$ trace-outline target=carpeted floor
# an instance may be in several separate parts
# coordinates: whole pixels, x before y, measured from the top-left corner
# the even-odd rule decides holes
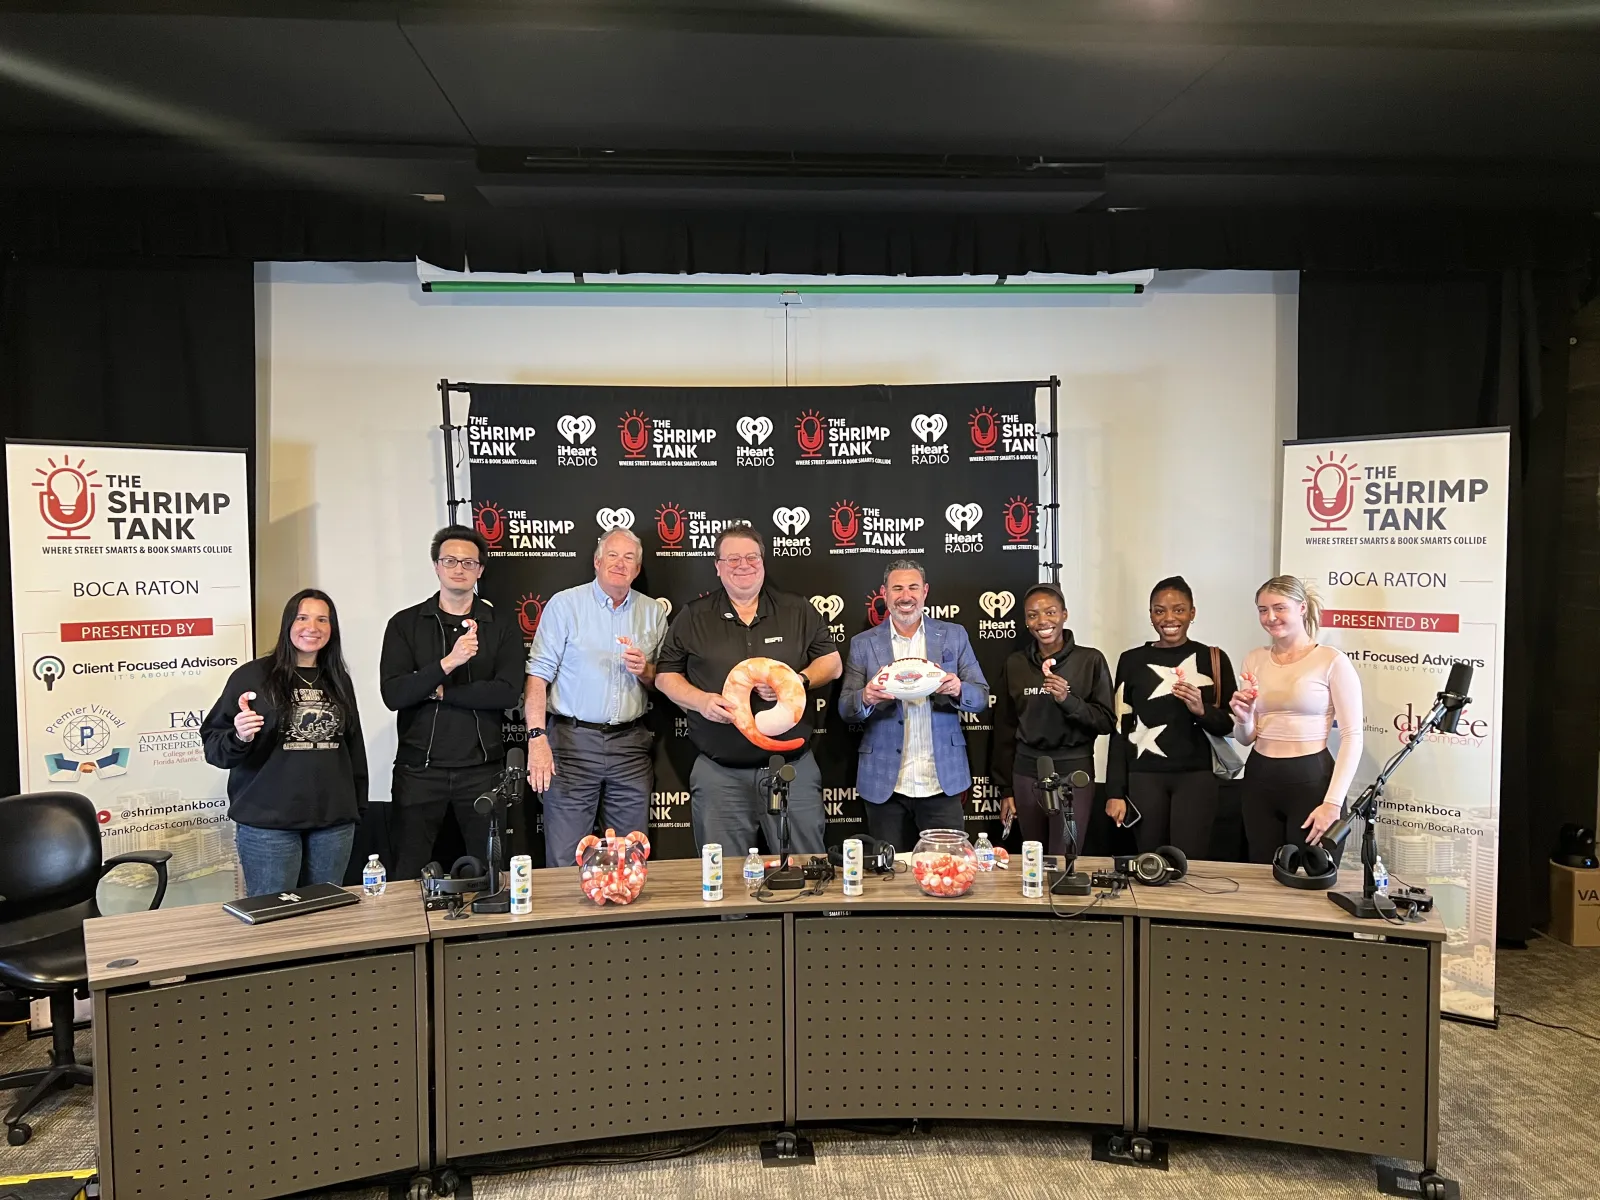
[[[618,1197],[849,1196],[903,1200],[945,1200],[958,1196],[1016,1198],[1136,1194],[1143,1198],[1375,1197],[1373,1161],[1361,1156],[1234,1140],[1182,1137],[1171,1139],[1171,1168],[1166,1174],[1092,1162],[1089,1130],[1033,1124],[941,1124],[899,1137],[830,1129],[811,1130],[818,1162],[811,1168],[763,1171],[756,1148],[761,1130],[729,1130],[708,1148],[689,1157],[640,1164],[570,1166],[475,1178],[474,1200],[614,1200]],[[1539,937],[1526,951],[1500,951],[1496,968],[1503,1021],[1498,1031],[1446,1022],[1442,1033],[1441,1168],[1474,1200],[1529,1197],[1544,1200],[1588,1200],[1600,1193],[1600,949],[1578,951]],[[94,1131],[89,1094],[81,1090],[54,1099],[33,1120],[34,1138],[23,1148],[0,1147],[0,1176],[92,1166]],[[44,1061],[48,1044],[9,1029],[0,1034],[0,1074]],[[692,1139],[677,1136],[582,1146],[587,1153],[669,1148]],[[385,1188],[357,1188],[315,1193],[326,1200],[387,1200]],[[1590,1035],[1542,1027],[1510,1014],[1574,1028]]]

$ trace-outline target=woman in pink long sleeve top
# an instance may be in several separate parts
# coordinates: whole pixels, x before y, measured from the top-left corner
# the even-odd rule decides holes
[[[1242,685],[1230,701],[1237,742],[1253,746],[1243,778],[1241,804],[1251,861],[1269,864],[1280,845],[1315,843],[1340,816],[1360,758],[1364,719],[1360,681],[1345,653],[1315,641],[1321,607],[1298,578],[1280,575],[1264,584],[1256,596],[1260,623],[1272,639],[1271,645],[1251,650],[1244,662]],[[1337,760],[1328,752],[1329,733],[1336,721],[1341,735]]]

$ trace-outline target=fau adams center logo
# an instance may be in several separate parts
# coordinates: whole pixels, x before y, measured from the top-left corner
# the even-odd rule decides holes
[[[806,410],[796,418],[795,435],[799,456],[794,460],[796,466],[815,466],[829,463],[891,465],[887,444],[892,435],[888,426],[864,425],[850,425],[847,418],[828,417],[817,410]]]
[[[618,423],[618,433],[623,455],[617,465],[624,467],[657,466],[696,467],[714,467],[718,465],[717,459],[711,456],[712,446],[718,435],[714,428],[677,427],[667,418],[651,416],[639,410],[631,410],[623,414]]]
[[[1024,420],[1020,414],[998,414],[986,405],[973,410],[968,419],[968,432],[972,450],[968,461],[974,463],[1031,460],[1038,456],[1038,436],[1035,422]]]

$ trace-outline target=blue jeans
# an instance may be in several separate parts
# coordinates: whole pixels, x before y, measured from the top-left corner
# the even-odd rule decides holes
[[[285,891],[311,883],[341,884],[349,861],[355,828],[353,823],[312,830],[282,830],[235,824],[237,854],[244,873],[246,896],[257,896]]]

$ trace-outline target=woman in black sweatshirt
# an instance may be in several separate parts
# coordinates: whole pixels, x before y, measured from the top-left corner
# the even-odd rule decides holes
[[[368,770],[354,691],[342,654],[337,612],[329,595],[308,588],[290,598],[283,612],[277,644],[272,653],[236,668],[205,721],[202,732],[206,761],[228,771],[229,817],[235,822],[237,847],[248,896],[271,894],[311,883],[342,883],[356,827],[366,810]]]
[[[1002,820],[1016,816],[1024,839],[1042,841],[1048,854],[1067,854],[1063,813],[1048,814],[1041,805],[1036,763],[1041,756],[1050,756],[1055,773],[1064,781],[1061,796],[1064,806],[1075,800],[1065,781],[1072,771],[1083,770],[1093,779],[1095,739],[1114,730],[1110,667],[1099,650],[1077,645],[1066,625],[1068,611],[1061,591],[1052,584],[1037,584],[1024,595],[1023,609],[1032,644],[1011,653],[1004,664],[1002,685],[996,689],[992,774],[1002,793]],[[1080,800],[1073,814],[1076,827],[1075,850],[1081,851],[1088,824],[1088,807]]]
[[[1181,576],[1158,581],[1150,597],[1150,620],[1159,639],[1122,653],[1115,677],[1118,730],[1111,742],[1107,763],[1106,812],[1119,826],[1130,819],[1129,803],[1139,815],[1133,829],[1141,853],[1172,844],[1192,859],[1210,859],[1219,783],[1212,769],[1212,749],[1206,733],[1227,736],[1234,725],[1226,704],[1237,688],[1233,667],[1224,651],[1190,640],[1187,633],[1196,615],[1191,588]]]

